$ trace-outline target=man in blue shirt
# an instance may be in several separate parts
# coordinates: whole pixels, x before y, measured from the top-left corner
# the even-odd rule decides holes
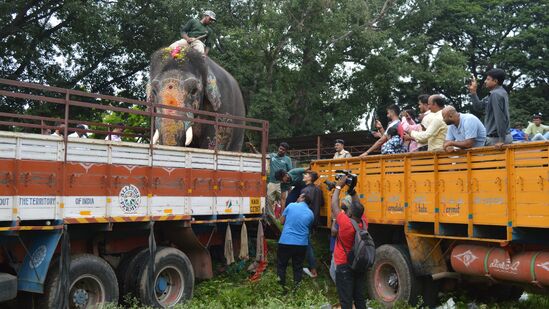
[[[447,152],[451,152],[457,149],[467,149],[477,147],[481,147],[485,145],[486,137],[486,130],[483,124],[476,116],[469,114],[458,113],[453,106],[446,106],[442,111],[443,120],[448,126],[446,140],[443,147]]]
[[[286,269],[291,258],[292,263],[294,282],[294,287],[297,287],[302,278],[302,268],[306,253],[307,247],[309,243],[309,232],[313,222],[314,216],[308,205],[311,201],[310,197],[301,193],[296,203],[291,203],[285,208],[280,220],[284,226],[279,240],[277,254],[277,272],[280,283],[285,291],[286,275]]]

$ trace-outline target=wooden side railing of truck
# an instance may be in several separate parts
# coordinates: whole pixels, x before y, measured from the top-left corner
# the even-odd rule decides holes
[[[319,184],[326,180],[334,180],[335,170],[349,170],[358,175],[357,190],[369,221],[374,224],[389,224],[404,225],[405,233],[417,236],[502,242],[512,241],[517,235],[517,229],[549,228],[549,144],[541,142],[508,145],[502,150],[486,147],[453,153],[415,153],[334,160],[320,160],[312,163],[312,168],[320,174]],[[326,203],[320,214],[330,219],[329,203]],[[330,201],[329,194],[325,189],[325,201]]]

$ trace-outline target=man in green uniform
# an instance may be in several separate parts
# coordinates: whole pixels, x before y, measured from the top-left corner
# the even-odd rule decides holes
[[[190,47],[205,55],[207,55],[213,44],[213,31],[210,25],[217,20],[214,12],[208,10],[203,13],[203,17],[200,21],[193,18],[183,25],[181,29],[181,35],[182,39],[173,43],[170,48],[180,47],[185,48]]]
[[[275,172],[275,179],[280,181],[280,185],[282,194],[289,192],[285,200],[281,201],[282,209],[289,204],[295,202],[301,193],[301,191],[306,185],[303,179],[306,170],[303,168],[294,168],[289,171],[279,170]]]

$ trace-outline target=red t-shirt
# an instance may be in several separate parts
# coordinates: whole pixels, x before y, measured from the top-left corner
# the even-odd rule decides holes
[[[336,222],[339,228],[338,230],[338,234],[334,251],[334,260],[336,265],[340,265],[348,263],[346,254],[343,248],[343,245],[347,253],[351,250],[354,243],[355,235],[355,230],[350,220],[353,220],[346,215],[342,210],[336,218]],[[368,224],[365,216],[361,217],[366,223],[366,229]],[[358,227],[363,228],[362,223],[360,223]]]

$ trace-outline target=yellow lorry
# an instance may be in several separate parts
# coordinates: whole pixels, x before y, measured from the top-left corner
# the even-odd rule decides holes
[[[337,170],[347,170],[358,175],[357,191],[369,222],[369,230],[376,243],[376,261],[367,276],[369,296],[390,307],[398,301],[415,303],[420,295],[425,303],[435,300],[439,291],[455,289],[458,284],[499,300],[518,299],[524,289],[543,294],[549,285],[549,142],[533,142],[506,146],[503,150],[487,147],[451,153],[438,153],[428,152],[316,161],[310,165],[320,176],[319,182],[334,181]],[[326,186],[322,185],[327,203],[320,212],[329,227],[331,220],[330,207],[331,193]]]

